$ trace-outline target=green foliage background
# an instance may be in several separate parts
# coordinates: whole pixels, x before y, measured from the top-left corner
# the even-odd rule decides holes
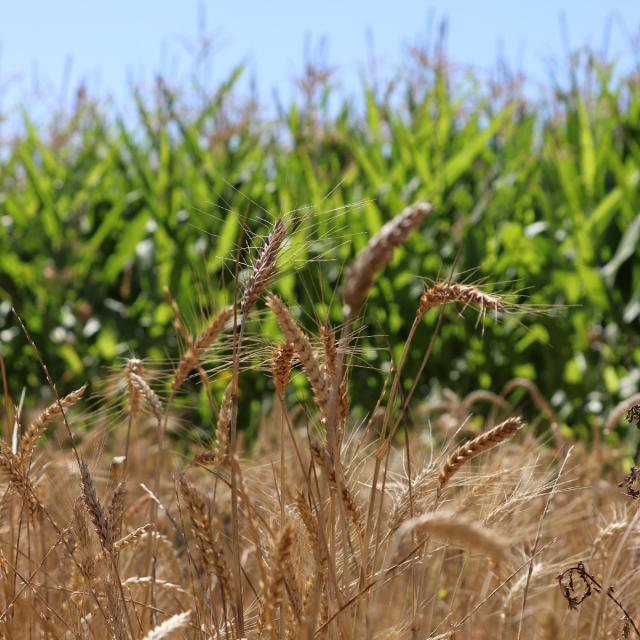
[[[423,278],[447,277],[454,262],[463,279],[487,279],[489,289],[524,290],[515,299],[535,305],[576,305],[555,312],[477,324],[477,315],[467,310],[464,321],[446,321],[417,394],[423,398],[444,386],[461,395],[480,387],[499,391],[512,376],[532,378],[573,429],[586,429],[612,405],[640,388],[640,261],[640,77],[637,70],[626,75],[590,54],[573,57],[568,81],[551,86],[535,100],[524,97],[517,81],[507,75],[489,84],[471,74],[455,75],[442,57],[413,54],[401,76],[388,83],[363,83],[359,101],[335,92],[331,74],[310,66],[298,99],[268,118],[236,89],[241,67],[212,92],[171,86],[160,80],[153,92],[134,91],[137,115],[125,118],[79,92],[74,110],[38,127],[24,113],[24,133],[3,148],[0,163],[0,341],[12,394],[42,385],[42,375],[9,310],[13,303],[24,317],[54,377],[65,390],[104,375],[105,368],[132,354],[159,359],[178,352],[162,287],[168,284],[197,331],[200,306],[215,306],[232,299],[230,272],[242,218],[254,234],[262,234],[279,214],[307,204],[324,212],[362,201],[339,215],[312,216],[296,233],[296,262],[274,286],[313,328],[312,318],[341,320],[339,303],[330,304],[344,264],[387,219],[417,199],[430,199],[436,210],[379,278],[365,315],[365,328],[353,386],[355,403],[367,408],[379,392],[389,344],[397,353],[414,316]],[[245,375],[241,402],[256,412],[270,390],[265,376]],[[407,368],[409,386],[437,319],[429,315],[421,327]],[[277,337],[273,322],[256,323],[254,329]],[[334,244],[327,261],[302,264]],[[208,412],[200,391],[202,413]]]

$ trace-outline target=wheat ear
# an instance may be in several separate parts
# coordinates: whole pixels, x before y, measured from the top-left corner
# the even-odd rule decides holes
[[[438,481],[439,486],[438,490],[440,493],[454,474],[465,464],[474,457],[500,443],[512,437],[519,431],[523,424],[521,418],[512,416],[495,427],[460,446],[451,454],[443,466],[439,474]]]
[[[264,244],[257,259],[251,274],[246,284],[240,305],[242,314],[246,315],[253,306],[264,288],[273,276],[276,267],[278,252],[286,236],[287,227],[281,218],[275,224]]]
[[[158,396],[144,379],[137,374],[131,372],[130,378],[133,385],[140,393],[144,399],[150,411],[160,426],[163,419],[163,410],[161,402]]]
[[[201,493],[182,474],[178,481],[179,489],[190,517],[193,532],[197,541],[205,567],[215,572],[223,592],[229,596],[232,594],[231,585],[231,575],[222,550],[219,545],[214,543],[211,534],[211,522],[205,500]]]
[[[405,241],[408,236],[432,210],[431,204],[420,202],[407,208],[384,225],[380,230],[369,242],[365,249],[359,253],[349,267],[346,272],[342,295],[346,307],[345,316],[354,317],[359,311],[378,271],[392,259],[394,249]]]
[[[445,540],[451,544],[480,552],[495,560],[499,561],[504,559],[508,547],[507,542],[494,532],[476,524],[447,513],[429,513],[411,519],[402,524],[397,533],[397,553],[403,556],[407,551],[407,543],[415,547],[414,535],[432,534],[436,538]]]
[[[273,294],[267,294],[267,304],[271,308],[286,339],[292,345],[305,372],[313,393],[314,399],[323,416],[327,415],[329,396],[326,379],[319,362],[311,346],[309,338],[292,317],[288,309],[279,297]]]
[[[126,486],[124,481],[120,481],[113,494],[107,515],[108,539],[108,543],[110,547],[120,538],[120,533],[124,511],[126,494]]]
[[[20,441],[20,451],[18,455],[18,460],[21,465],[28,461],[36,447],[39,439],[50,422],[62,413],[62,410],[72,406],[78,402],[86,390],[87,386],[86,384],[56,402],[48,406],[28,428],[24,433]]]
[[[277,394],[281,397],[284,397],[286,387],[289,381],[295,351],[293,344],[286,342],[275,349],[272,358],[272,377]]]
[[[504,312],[507,307],[505,301],[499,296],[487,293],[482,291],[475,286],[457,283],[453,284],[445,282],[438,282],[431,286],[425,287],[421,297],[417,313],[420,316],[424,315],[427,311],[437,306],[457,302],[461,302],[467,305],[478,307],[482,314],[488,309],[498,313]]]
[[[30,479],[20,464],[18,457],[14,454],[8,444],[0,439],[0,471],[7,479],[19,494],[27,507],[31,515],[35,514],[42,506],[36,494],[35,489]]]
[[[189,609],[188,611],[174,615],[161,623],[155,627],[145,636],[143,640],[162,640],[165,638],[175,637],[172,635],[183,628],[188,624],[191,617],[191,612]]]
[[[198,366],[202,357],[206,351],[213,343],[221,332],[226,324],[232,316],[233,310],[229,307],[221,310],[211,321],[200,335],[195,339],[181,359],[175,372],[172,384],[172,391],[176,391],[183,383],[192,370]]]
[[[110,533],[108,523],[96,492],[94,484],[87,465],[85,461],[80,459],[79,465],[81,478],[81,485],[83,500],[88,513],[103,549],[108,549],[110,545]]]

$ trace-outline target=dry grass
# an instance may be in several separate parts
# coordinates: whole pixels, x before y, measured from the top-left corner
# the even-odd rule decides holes
[[[164,447],[162,434],[171,430],[177,376],[152,384],[141,361],[130,359],[122,370],[122,424],[112,430],[96,428],[80,438],[86,415],[74,410],[80,390],[45,409],[46,423],[62,417],[67,448],[55,437],[38,449],[44,419],[36,418],[23,437],[0,443],[1,496],[0,501],[0,634],[3,638],[118,639],[345,638],[443,638],[506,639],[634,637],[640,615],[639,528],[634,473],[623,487],[620,453],[601,444],[594,453],[581,443],[549,445],[513,416],[518,410],[500,395],[482,429],[467,436],[470,402],[449,403],[443,413],[455,431],[415,429],[401,446],[394,437],[407,407],[394,402],[402,385],[400,362],[374,415],[385,414],[380,429],[358,425],[348,416],[349,338],[357,311],[376,272],[429,208],[418,208],[420,215],[394,223],[403,234],[383,233],[384,249],[376,259],[359,256],[346,277],[358,277],[359,288],[345,287],[348,322],[340,337],[324,322],[318,341],[302,328],[281,300],[271,293],[266,296],[286,341],[273,349],[274,398],[252,453],[234,439],[238,371],[219,400],[215,448],[186,454]],[[274,274],[281,232],[277,226],[255,263],[257,268],[238,303],[244,323],[231,339],[239,361],[245,320]],[[188,349],[180,367],[208,382],[203,363],[212,341],[189,337],[175,308],[176,325]],[[291,366],[300,364],[316,401],[300,409],[289,394]],[[464,288],[456,300],[501,313],[507,310],[492,296]],[[541,415],[556,430],[558,420],[547,401],[540,401]],[[231,311],[211,321],[217,339]],[[640,410],[627,407],[630,421]]]

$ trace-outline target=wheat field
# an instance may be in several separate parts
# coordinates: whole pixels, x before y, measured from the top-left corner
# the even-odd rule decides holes
[[[523,639],[640,637],[638,550],[640,470],[623,468],[626,454],[595,433],[591,443],[574,442],[532,382],[512,381],[531,395],[539,414],[526,420],[504,395],[481,390],[462,399],[451,392],[438,404],[422,404],[404,384],[403,368],[409,349],[424,349],[423,370],[433,345],[413,345],[414,331],[427,313],[438,313],[442,322],[456,322],[446,308],[492,315],[520,312],[498,294],[446,280],[426,285],[402,354],[391,367],[377,404],[361,420],[349,410],[349,385],[354,336],[368,292],[396,249],[432,212],[428,203],[417,203],[390,220],[345,270],[341,295],[344,319],[339,328],[324,323],[312,334],[281,299],[268,289],[278,274],[278,256],[287,239],[288,225],[280,220],[251,258],[252,271],[238,288],[237,302],[205,318],[199,335],[190,335],[170,294],[175,329],[184,347],[174,367],[159,374],[143,359],[129,358],[107,386],[108,401],[122,408],[108,412],[82,388],[62,396],[50,378],[51,406],[27,420],[5,390],[4,440],[0,444],[1,495],[0,510],[0,635],[8,640],[50,638],[78,639],[393,638]],[[280,327],[282,342],[270,346],[264,374],[272,378],[274,395],[253,443],[239,420],[238,383],[253,345],[247,318],[256,313],[271,314]],[[171,437],[179,418],[173,404],[187,378],[208,382],[208,367],[221,345],[229,351],[226,391],[211,400],[216,409],[215,444],[183,446]],[[630,425],[640,422],[640,408],[630,399],[607,420],[610,429],[626,418]],[[312,400],[299,404],[290,392],[291,376],[304,376]],[[22,325],[35,359],[41,354]],[[418,426],[406,428],[409,411]],[[10,375],[10,363],[3,363],[3,375]]]

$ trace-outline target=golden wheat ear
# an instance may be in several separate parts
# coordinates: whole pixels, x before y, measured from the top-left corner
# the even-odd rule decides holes
[[[451,454],[443,466],[438,477],[438,492],[440,493],[453,476],[463,466],[470,460],[483,452],[504,441],[511,438],[520,430],[523,425],[521,417],[513,417],[506,420],[495,427],[460,446]]]
[[[370,241],[364,250],[358,254],[346,271],[342,293],[346,318],[353,318],[361,309],[367,294],[373,283],[374,276],[392,259],[394,249],[405,241],[411,232],[418,227],[426,216],[431,213],[432,207],[429,203],[419,202],[409,207],[384,225],[380,230]]]
[[[287,307],[279,297],[273,294],[267,294],[267,303],[273,312],[280,327],[287,341],[291,344],[304,370],[313,392],[314,399],[323,416],[327,417],[329,398],[329,391],[324,373],[308,337],[291,315]]]
[[[281,218],[275,224],[264,244],[245,287],[240,306],[242,314],[246,315],[256,302],[261,293],[273,276],[275,272],[278,254],[281,246],[286,236],[288,230],[287,226]]]

